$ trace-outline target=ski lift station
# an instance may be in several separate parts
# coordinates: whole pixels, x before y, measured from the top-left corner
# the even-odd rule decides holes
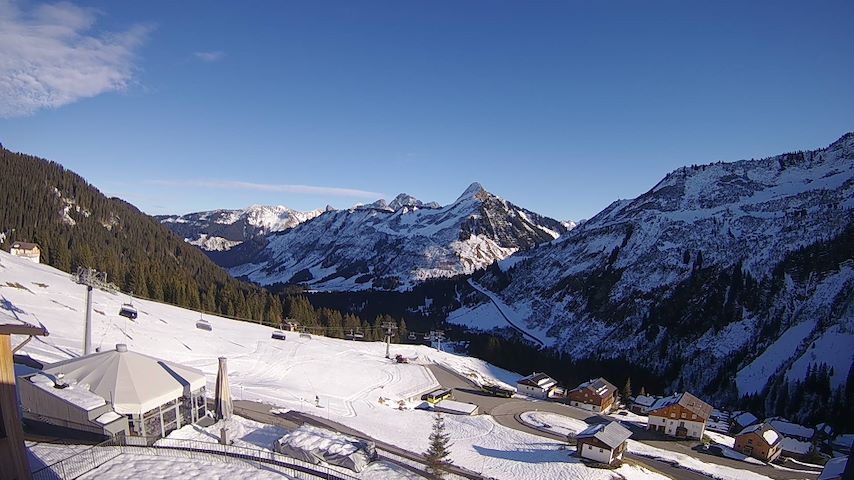
[[[40,371],[19,377],[19,390],[24,420],[37,425],[44,424],[98,437],[110,437],[118,434],[160,437],[186,425],[197,423],[206,416],[205,390],[206,380],[204,374],[197,369],[130,351],[123,343],[112,350],[94,353],[48,365]]]

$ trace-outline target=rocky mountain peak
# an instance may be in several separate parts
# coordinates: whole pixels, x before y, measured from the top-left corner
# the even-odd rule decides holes
[[[457,202],[468,199],[473,199],[486,192],[486,191],[481,184],[477,182],[473,182],[473,183],[469,185],[465,191],[458,197]]]

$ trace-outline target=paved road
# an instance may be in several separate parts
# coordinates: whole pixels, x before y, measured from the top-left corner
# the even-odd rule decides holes
[[[543,341],[535,337],[514,323],[503,309],[503,305],[494,297],[494,293],[486,289],[475,282],[471,278],[467,281],[472,287],[488,298],[509,325],[525,337],[534,342],[542,348],[544,345]]]
[[[439,365],[427,365],[442,387],[453,389],[455,400],[477,404],[481,412],[492,415],[498,423],[509,428],[562,441],[566,441],[562,436],[539,430],[522,423],[518,416],[523,413],[535,410],[563,415],[590,423],[611,422],[610,418],[559,403],[515,398],[510,399],[491,396],[480,391],[469,379]],[[635,439],[642,440],[649,445],[687,455],[705,462],[756,472],[776,480],[809,480],[817,478],[817,474],[812,474],[783,470],[768,466],[751,464],[693,450],[694,442],[671,441],[654,438],[652,433],[644,429],[632,428]],[[656,460],[627,453],[625,457],[650,467],[676,479],[685,479],[708,480],[710,477],[699,474]],[[628,428],[633,425],[627,423]]]

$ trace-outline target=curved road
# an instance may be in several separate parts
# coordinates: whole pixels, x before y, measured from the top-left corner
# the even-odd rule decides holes
[[[529,333],[514,323],[503,309],[503,305],[495,298],[494,293],[486,289],[475,282],[471,278],[467,281],[473,288],[488,298],[508,324],[517,331],[534,342],[541,348],[544,346],[544,342]]]
[[[521,422],[518,415],[535,410],[567,416],[593,424],[613,421],[609,418],[557,402],[495,397],[481,392],[479,388],[468,379],[440,365],[427,365],[442,387],[452,389],[455,400],[476,404],[481,412],[493,416],[499,424],[509,428],[560,441],[566,441],[565,437],[533,428]],[[645,444],[690,456],[702,461],[743,470],[747,470],[764,475],[776,480],[798,480],[815,479],[818,475],[778,469],[773,467],[750,464],[736,460],[703,453],[694,450],[684,442],[643,438]],[[701,480],[709,480],[711,477],[681,468],[662,461],[640,456],[627,452],[625,457],[676,479]],[[636,437],[641,437],[648,433],[644,429],[632,429]]]

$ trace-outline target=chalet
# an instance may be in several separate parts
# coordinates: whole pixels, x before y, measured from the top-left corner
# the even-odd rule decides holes
[[[711,406],[688,392],[684,392],[659,399],[649,408],[648,429],[678,438],[702,439],[707,423],[712,411]]]
[[[734,449],[744,454],[766,462],[771,462],[777,459],[781,455],[783,438],[770,424],[760,423],[745,428],[735,436]]]
[[[631,412],[641,415],[647,415],[651,406],[661,397],[653,396],[642,395],[638,395],[633,399],[629,408]]]
[[[631,435],[630,431],[617,422],[592,425],[576,435],[577,453],[583,458],[589,459],[603,464],[614,465],[620,461],[626,448],[626,441]]]
[[[607,413],[613,406],[616,400],[617,388],[612,384],[602,378],[597,378],[583,383],[574,389],[569,391],[567,395],[569,403],[572,406],[599,413]]]
[[[43,336],[48,334],[43,327],[34,326],[20,320],[13,316],[0,312],[0,467],[0,477],[12,480],[23,480],[31,478],[30,466],[27,457],[16,392],[16,379],[14,371],[11,335]]]
[[[534,372],[534,373],[517,381],[517,391],[522,394],[537,398],[545,399],[550,396],[557,385],[557,382],[546,374]]]
[[[116,348],[66,360],[46,366],[42,371],[22,376],[19,380],[19,391],[24,418],[28,421],[72,430],[103,438],[124,434],[160,437],[184,426],[197,423],[206,416],[205,388],[206,378],[202,372],[193,368],[128,351],[126,345],[120,343]]]
[[[10,253],[13,255],[31,260],[35,263],[40,263],[40,248],[38,244],[25,242],[14,242],[10,248]]]
[[[282,326],[282,330],[294,332],[298,331],[299,327],[299,323],[296,321],[291,319],[287,319],[283,324]]]

